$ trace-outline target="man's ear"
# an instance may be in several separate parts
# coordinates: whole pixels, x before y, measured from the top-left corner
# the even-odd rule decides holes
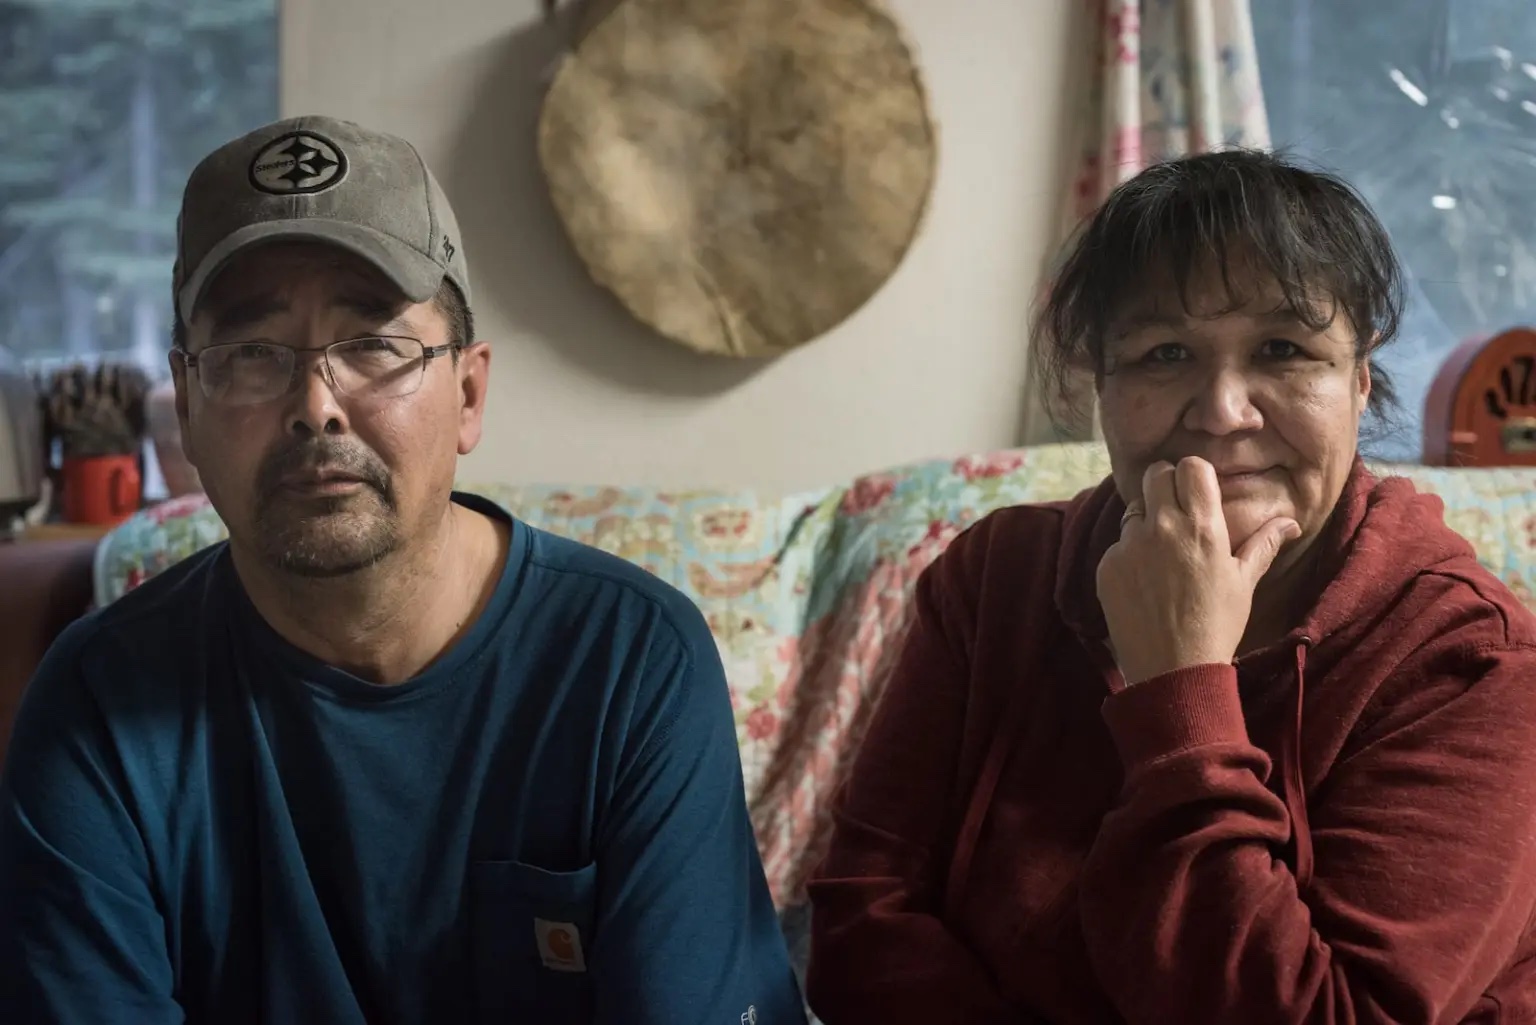
[[[488,392],[491,352],[489,343],[479,340],[460,350],[458,364],[458,382],[461,402],[458,451],[460,455],[467,455],[477,446],[482,435],[484,411]]]

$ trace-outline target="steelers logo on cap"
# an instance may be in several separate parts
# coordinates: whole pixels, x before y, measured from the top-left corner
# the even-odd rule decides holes
[[[250,165],[250,182],[256,188],[272,195],[296,195],[317,193],[338,184],[347,172],[347,161],[341,149],[326,138],[310,132],[296,132],[284,135],[272,141],[260,150]]]

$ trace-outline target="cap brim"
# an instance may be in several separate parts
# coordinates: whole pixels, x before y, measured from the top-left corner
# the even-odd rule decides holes
[[[271,221],[248,226],[232,233],[214,246],[185,282],[177,296],[178,311],[184,323],[190,324],[192,315],[210,282],[236,255],[256,246],[285,241],[314,241],[336,246],[369,262],[400,288],[411,302],[425,302],[436,294],[446,276],[445,267],[411,246],[391,236],[353,224],[314,218],[301,218],[284,221]]]

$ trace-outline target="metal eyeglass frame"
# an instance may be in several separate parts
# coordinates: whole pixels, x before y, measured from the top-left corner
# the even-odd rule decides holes
[[[258,344],[288,351],[294,355],[288,383],[270,398],[236,405],[255,405],[286,395],[293,387],[299,367],[298,356],[305,353],[320,353],[328,385],[339,394],[356,396],[358,392],[340,388],[330,360],[330,351],[336,347],[370,339],[413,342],[421,347],[423,361],[422,372],[414,388],[390,397],[403,399],[420,389],[420,382],[424,380],[427,362],[463,348],[460,342],[451,342],[436,346],[428,346],[420,339],[411,336],[397,335],[366,334],[338,340],[323,346],[297,347],[260,339],[220,343],[209,346],[196,353],[178,345],[175,350],[185,367],[197,374],[200,389],[206,398],[215,399],[208,391],[199,369],[200,360],[211,350]]]

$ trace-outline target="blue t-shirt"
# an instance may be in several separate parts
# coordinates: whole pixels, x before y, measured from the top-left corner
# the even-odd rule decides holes
[[[318,661],[278,637],[247,600],[224,544],[205,550],[74,625],[55,643],[22,702],[0,788],[0,1020],[10,1025],[242,1025],[484,1025],[804,1023],[805,1018],[746,812],[732,713],[719,657],[699,611],[673,588],[619,559],[514,522],[507,564],[489,605],[466,636],[414,680],[378,687]],[[455,494],[455,501],[503,519],[507,515],[479,498]]]

